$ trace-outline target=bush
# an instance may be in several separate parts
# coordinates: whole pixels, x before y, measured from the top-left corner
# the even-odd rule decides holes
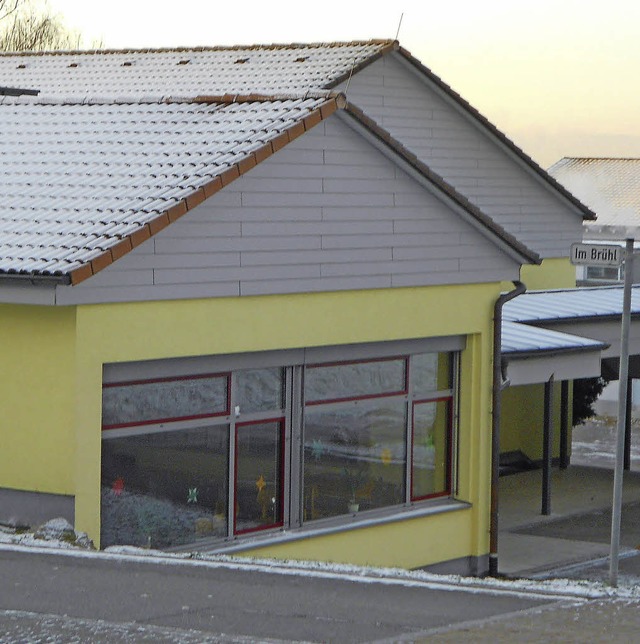
[[[585,420],[589,419],[595,415],[595,411],[593,405],[602,392],[605,386],[609,383],[609,379],[601,377],[595,377],[575,380],[573,386],[573,425],[583,424]]]

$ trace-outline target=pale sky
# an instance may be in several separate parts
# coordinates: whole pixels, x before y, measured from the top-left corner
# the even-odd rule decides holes
[[[62,17],[67,26],[82,33],[85,43],[100,39],[106,48],[130,48],[348,40],[395,37],[402,13],[399,42],[472,104],[545,168],[564,156],[640,156],[640,91],[637,80],[640,67],[640,1],[631,0],[472,0],[384,2],[359,2],[344,0],[262,2],[222,0],[111,0],[102,3],[91,0],[49,0],[50,9]]]

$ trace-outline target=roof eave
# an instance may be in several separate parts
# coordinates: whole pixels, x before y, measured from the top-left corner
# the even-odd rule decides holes
[[[0,271],[0,281],[28,282],[33,285],[66,285],[71,284],[71,275],[68,273],[53,274],[44,272],[25,272],[25,273],[6,271]]]
[[[502,357],[508,361],[510,359],[522,359],[544,357],[551,357],[560,355],[594,352],[601,352],[609,348],[611,344],[605,343],[600,343],[602,344],[585,346],[548,349],[513,351],[501,351]]]

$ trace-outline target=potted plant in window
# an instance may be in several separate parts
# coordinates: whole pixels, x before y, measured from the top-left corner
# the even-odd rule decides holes
[[[358,489],[360,488],[365,478],[365,474],[360,468],[349,468],[345,467],[343,470],[343,474],[350,493],[349,499],[347,505],[349,513],[355,513],[359,511]]]

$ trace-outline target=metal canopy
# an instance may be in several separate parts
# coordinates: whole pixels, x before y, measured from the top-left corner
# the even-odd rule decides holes
[[[553,377],[557,380],[569,380],[600,375],[602,352],[608,348],[608,344],[601,341],[514,322],[503,321],[502,330],[502,356],[503,364],[506,368],[508,384],[512,386],[546,382]]]
[[[537,342],[540,346],[537,351],[532,351],[530,357],[541,356],[549,352],[555,342],[566,343],[567,350],[580,351],[592,351],[596,348],[594,343],[600,343],[602,366],[608,376],[615,378],[620,350],[621,321],[623,302],[623,286],[587,287],[557,290],[528,292],[507,303],[504,308],[503,337],[502,349],[504,357],[513,362],[509,354],[526,348],[528,342],[534,349]],[[635,377],[640,377],[640,285],[632,288],[629,352],[631,359],[630,373]],[[505,343],[505,328],[516,323],[514,334],[521,345]],[[587,377],[600,374],[599,370],[596,374],[586,372],[574,377]],[[557,339],[544,333],[559,333]],[[516,331],[525,338],[520,340]],[[534,382],[545,382],[545,378]],[[549,343],[545,351],[544,343]]]
[[[579,320],[583,322],[592,319],[601,321],[608,318],[614,318],[619,324],[623,302],[623,286],[607,286],[605,287],[578,287],[578,288],[528,292],[507,303],[504,308],[503,317],[506,321],[520,322],[548,326],[555,323]],[[640,284],[632,288],[631,314],[640,315]]]

